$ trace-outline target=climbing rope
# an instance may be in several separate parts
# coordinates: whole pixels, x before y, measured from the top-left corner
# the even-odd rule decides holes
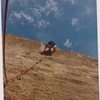
[[[8,8],[8,4],[9,0],[6,0],[5,5],[5,9],[4,22],[4,26],[3,39],[3,66],[4,74],[5,78],[4,87],[6,86],[8,82],[6,70],[5,63],[5,39],[7,26],[7,20]]]
[[[17,79],[21,80],[20,79],[20,77],[21,77],[27,73],[31,70],[33,70],[33,66],[35,67],[35,66],[41,62],[43,61],[41,60],[40,60],[36,62],[35,63],[34,65],[26,70],[23,71],[23,72],[16,76],[10,79],[7,79],[7,81],[5,81],[5,86],[7,86],[7,83],[12,80]]]

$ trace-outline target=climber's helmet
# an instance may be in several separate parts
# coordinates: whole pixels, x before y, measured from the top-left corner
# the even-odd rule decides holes
[[[47,44],[51,45],[52,47],[56,48],[56,43],[53,41],[49,41]]]

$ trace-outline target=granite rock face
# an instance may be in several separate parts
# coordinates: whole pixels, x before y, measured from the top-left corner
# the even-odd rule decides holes
[[[5,100],[99,100],[99,96],[98,79],[98,61],[95,59],[88,57],[88,56],[73,52],[66,52],[59,49],[57,49],[56,53],[51,56],[47,56],[43,55],[40,54],[44,46],[44,44],[39,42],[34,41],[23,38],[17,37],[13,35],[6,35],[6,47],[5,51],[6,55],[5,55],[8,80],[8,84],[4,90],[5,96]]]

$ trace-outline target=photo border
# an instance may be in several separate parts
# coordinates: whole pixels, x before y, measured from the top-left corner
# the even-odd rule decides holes
[[[97,0],[96,2],[97,14],[97,32],[98,44],[98,69],[99,81],[99,100],[100,100],[100,0]]]
[[[1,16],[2,12],[2,9],[1,0],[0,1],[0,100],[4,100],[4,94],[3,81],[3,51],[2,46],[3,48],[2,37],[2,16],[1,18],[2,14]]]
[[[1,15],[2,11],[2,7],[1,2],[3,1],[0,0],[0,100],[4,100],[4,94],[3,81],[3,54],[2,56],[3,52],[2,46],[3,48],[2,41],[2,19]],[[100,98],[100,0],[98,0],[96,1],[97,5],[96,4],[97,8],[96,6],[97,10],[97,29],[98,43],[98,66],[99,80],[99,100]]]

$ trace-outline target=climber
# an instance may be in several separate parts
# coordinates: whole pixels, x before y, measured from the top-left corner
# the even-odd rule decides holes
[[[52,55],[52,53],[55,53],[56,49],[56,43],[53,41],[49,41],[45,46],[44,50],[43,50],[42,54],[47,55],[53,56]]]

